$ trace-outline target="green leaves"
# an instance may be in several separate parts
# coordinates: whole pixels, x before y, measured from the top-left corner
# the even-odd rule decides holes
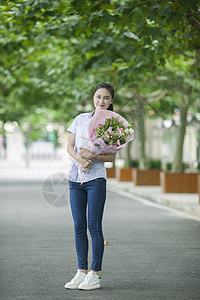
[[[29,0],[25,1],[4,1],[6,4],[0,6],[1,15],[0,34],[1,65],[0,70],[0,100],[9,103],[18,103],[17,108],[47,107],[61,111],[63,118],[67,109],[76,115],[76,106],[83,110],[87,103],[92,104],[91,90],[98,81],[109,81],[115,85],[117,91],[125,90],[125,95],[131,89],[136,88],[139,94],[145,95],[159,89],[160,81],[154,80],[158,76],[166,75],[169,79],[167,88],[171,91],[171,99],[177,99],[177,92],[176,87],[180,86],[179,82],[182,81],[187,89],[192,88],[192,93],[196,95],[198,90],[199,68],[199,6],[198,1],[161,1],[101,0],[92,1],[62,0]],[[127,102],[123,92],[120,97],[116,96],[115,104],[125,108],[133,106],[134,101]],[[164,91],[167,82],[162,82]],[[2,108],[1,112],[9,111]],[[0,118],[6,118],[2,113]]]

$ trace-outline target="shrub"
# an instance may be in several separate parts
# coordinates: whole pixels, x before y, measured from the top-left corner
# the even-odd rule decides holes
[[[139,160],[132,160],[130,166],[131,167],[139,167]]]
[[[182,165],[182,171],[184,171],[184,170],[189,168],[190,166],[190,164],[185,162],[183,162]],[[166,165],[166,171],[171,171],[172,167],[172,162],[168,162]]]
[[[148,164],[148,168],[151,169],[161,169],[161,160],[159,159],[149,159]]]

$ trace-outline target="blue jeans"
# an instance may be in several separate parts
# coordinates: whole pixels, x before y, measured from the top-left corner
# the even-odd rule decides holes
[[[100,271],[102,266],[102,261],[104,249],[104,241],[102,229],[102,221],[105,202],[106,196],[106,180],[103,178],[98,178],[82,184],[70,181],[69,180],[70,197],[70,201],[72,214],[74,222],[75,238],[75,242],[79,269],[88,269],[88,248],[87,225],[88,220],[88,228],[91,236],[92,242],[92,261],[91,270]]]

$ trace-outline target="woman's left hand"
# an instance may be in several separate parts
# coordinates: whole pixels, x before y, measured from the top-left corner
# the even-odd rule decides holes
[[[80,155],[81,157],[85,159],[92,159],[92,153],[87,149],[82,147],[79,149]]]

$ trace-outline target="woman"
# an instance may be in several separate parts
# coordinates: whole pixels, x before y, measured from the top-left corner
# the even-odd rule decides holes
[[[101,277],[100,273],[102,265],[102,261],[104,248],[104,240],[102,230],[102,222],[104,207],[106,196],[106,171],[104,166],[104,162],[113,162],[115,158],[115,153],[99,155],[94,154],[82,147],[82,137],[86,127],[91,120],[94,114],[100,110],[114,110],[112,105],[114,98],[114,88],[109,84],[105,83],[101,83],[94,89],[93,99],[95,110],[91,113],[83,113],[77,116],[67,130],[71,133],[69,138],[67,150],[71,157],[78,162],[74,164],[68,174],[69,178],[70,200],[71,209],[74,222],[75,240],[78,264],[78,269],[74,278],[65,284],[65,288],[72,289],[92,290],[95,289],[100,288]],[[91,271],[88,272],[88,249],[87,224],[92,240],[92,260]],[[77,163],[82,167],[81,175],[78,170]],[[88,219],[86,215],[86,209],[88,212]]]

